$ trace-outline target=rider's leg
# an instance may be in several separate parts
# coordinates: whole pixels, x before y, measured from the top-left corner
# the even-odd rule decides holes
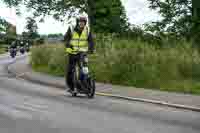
[[[76,59],[75,55],[69,55],[68,62],[67,70],[68,70],[66,74],[67,74],[66,77],[66,82],[70,90],[70,91],[74,91],[73,76],[73,70],[75,67]]]

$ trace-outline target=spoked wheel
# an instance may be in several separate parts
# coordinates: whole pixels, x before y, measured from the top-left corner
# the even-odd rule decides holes
[[[96,80],[89,78],[87,82],[88,82],[88,91],[89,89],[88,95],[87,93],[88,98],[94,98],[95,94],[95,88],[96,90],[95,81]]]

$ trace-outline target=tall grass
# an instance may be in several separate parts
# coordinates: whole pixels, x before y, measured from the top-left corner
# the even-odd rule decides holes
[[[112,43],[108,41],[104,41],[100,40],[96,40],[97,44],[96,43],[97,50],[96,54],[90,56],[90,60],[91,70],[95,72],[95,76],[97,81],[101,82],[124,85],[156,89],[189,93],[200,93],[200,55],[197,50],[193,48],[191,44],[184,41],[180,42],[173,46],[171,45],[165,45],[165,47],[159,48],[153,45],[150,45],[138,40],[138,41],[118,39],[113,39]],[[63,76],[65,71],[65,62],[66,62],[64,50],[64,46],[60,45],[55,46],[43,45],[45,46],[35,47],[32,49],[31,64],[35,69],[40,68],[45,68],[46,72],[56,75]]]
[[[56,45],[58,46],[52,45],[43,45],[39,46],[35,46],[31,48],[31,58],[30,63],[33,68],[37,70],[40,69],[38,70],[42,69],[42,71],[53,74],[57,76],[63,76],[65,72],[65,66],[66,60],[64,48],[62,45]]]
[[[2,54],[6,53],[6,49],[7,45],[0,44],[0,54]]]

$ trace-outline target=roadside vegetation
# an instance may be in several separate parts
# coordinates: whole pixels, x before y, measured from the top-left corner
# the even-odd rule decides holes
[[[4,54],[6,52],[4,48],[0,48],[0,54]]]
[[[2,54],[6,53],[7,47],[7,45],[0,44],[0,54]]]
[[[98,40],[96,45],[97,50],[95,54],[90,56],[90,61],[91,69],[95,74],[96,80],[99,82],[115,84],[129,86],[134,86],[140,88],[146,88],[178,92],[196,94],[200,94],[200,55],[197,49],[193,47],[192,43],[184,41],[180,41],[175,45],[169,45],[165,44],[163,48],[159,46],[146,43],[140,40],[118,39],[113,39],[112,42],[107,41],[105,42]],[[56,45],[42,45],[37,47],[33,47],[31,51],[32,51],[30,63],[35,71],[43,72],[57,76],[64,76],[65,71],[66,59],[64,49],[64,47],[61,43]]]

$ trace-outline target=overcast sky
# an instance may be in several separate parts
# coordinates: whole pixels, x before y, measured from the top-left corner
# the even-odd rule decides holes
[[[148,4],[147,0],[121,0],[126,9],[129,20],[132,24],[142,25],[143,24],[150,21],[155,21],[161,18],[159,16],[155,11],[153,11],[148,8]],[[13,24],[17,25],[17,32],[20,33],[24,31],[25,27],[25,23],[26,23],[25,19],[26,17],[31,15],[31,13],[24,10],[24,14],[20,17],[15,15],[15,11],[16,10],[7,8],[0,2],[0,16],[4,18]],[[53,18],[49,17],[45,19],[45,23],[38,23],[39,31],[39,33],[43,34],[54,33],[62,33],[66,32],[67,26],[66,24],[56,21]]]

